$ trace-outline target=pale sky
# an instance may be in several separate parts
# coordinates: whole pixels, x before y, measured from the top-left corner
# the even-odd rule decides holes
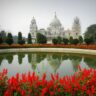
[[[82,31],[82,33],[84,33],[87,27],[92,24],[96,24],[96,0],[0,0],[0,30],[3,29],[6,31],[12,32],[13,35],[17,35],[20,30],[26,38],[29,31],[30,23],[33,17],[34,16],[37,22],[38,27],[39,29],[44,28],[46,29],[47,28],[54,17],[54,13],[56,10],[57,16],[60,20],[65,30],[66,29],[71,29],[73,21],[73,19],[77,16],[79,17],[81,25]]]

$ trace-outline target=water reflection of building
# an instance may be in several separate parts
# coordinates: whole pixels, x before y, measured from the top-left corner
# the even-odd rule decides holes
[[[77,55],[70,55],[70,60],[72,64],[75,71],[79,70],[78,69],[78,67],[80,63],[82,60],[82,56],[80,55],[81,56]]]
[[[35,70],[38,63],[39,63],[43,60],[44,60],[45,57],[46,59],[46,54],[34,53],[28,53],[28,61],[31,65],[32,63],[32,69]]]
[[[52,54],[51,55],[47,55],[47,58],[48,62],[51,66],[54,71],[55,74],[60,65],[62,61],[62,59],[60,55]]]
[[[56,72],[56,71],[59,67],[61,63],[62,59],[60,55],[52,54],[54,55],[50,54],[46,54],[48,55],[44,54],[34,53],[31,54],[32,53],[28,54],[28,60],[31,65],[32,63],[32,68],[35,72],[36,67],[37,69],[38,64],[41,64],[43,67],[42,63],[43,64],[46,57],[46,62],[51,66],[54,71],[55,74]],[[42,68],[42,70],[43,70],[43,69]]]
[[[54,71],[55,74],[57,70],[60,66],[61,62],[65,61],[63,60],[68,60],[68,58],[71,62],[74,69],[74,71],[78,70],[78,66],[80,63],[82,59],[82,56],[80,55],[75,55],[71,54],[73,55],[69,54],[47,54],[47,57],[46,54],[43,54],[35,53],[30,55],[31,57],[30,56],[30,61],[32,65],[32,69],[35,70],[37,66],[37,64],[41,64],[41,61],[42,63],[45,59],[46,57],[47,59],[46,63],[47,61],[48,63],[52,68]],[[28,56],[29,58],[29,55]]]
[[[61,68],[59,67],[63,64],[65,64],[67,66],[71,66],[75,72],[76,71],[78,70],[78,65],[82,63],[82,67],[83,66],[82,68],[85,68],[88,64],[89,67],[96,68],[96,59],[95,59],[96,57],[90,56],[86,55],[88,56],[83,55],[71,54],[63,54],[59,53],[61,54],[58,54],[54,53],[56,54],[50,53],[51,54],[47,53],[28,53],[25,57],[25,53],[16,53],[12,54],[12,53],[10,54],[0,54],[0,65],[4,63],[3,60],[7,61],[8,64],[12,64],[14,66],[12,63],[13,62],[16,62],[16,64],[22,64],[23,62],[23,60],[27,60],[28,58],[28,64],[31,64],[33,71],[34,71],[38,70],[37,71],[42,73],[43,72],[45,71],[43,70],[52,70],[49,72],[53,72],[54,74],[59,71],[57,70]],[[70,64],[68,65],[68,61],[70,61]],[[18,58],[18,60],[16,59],[15,61],[15,58]],[[82,59],[83,56],[84,62]],[[63,67],[62,69],[64,69]],[[14,58],[14,61],[13,60]]]

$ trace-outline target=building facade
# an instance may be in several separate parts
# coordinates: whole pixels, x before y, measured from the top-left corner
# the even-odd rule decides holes
[[[38,29],[35,18],[33,16],[33,18],[31,22],[30,28],[30,32],[32,36],[32,41],[33,39],[35,43],[36,41],[36,36],[37,32],[39,32],[47,37],[48,43],[52,43],[52,39],[58,37],[59,36],[63,38],[67,38],[70,39],[68,38],[73,37],[75,39],[79,37],[81,33],[81,29],[80,22],[78,17],[75,18],[71,29],[65,30],[64,31],[64,26],[63,28],[62,24],[58,18],[56,14],[56,12],[54,16],[54,17],[50,24],[49,23],[49,27],[45,30],[46,29]]]

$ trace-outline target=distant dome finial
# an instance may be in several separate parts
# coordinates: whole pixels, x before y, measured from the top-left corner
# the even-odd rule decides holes
[[[36,19],[34,17],[33,15],[33,19]]]
[[[55,19],[57,17],[56,12],[55,10]]]

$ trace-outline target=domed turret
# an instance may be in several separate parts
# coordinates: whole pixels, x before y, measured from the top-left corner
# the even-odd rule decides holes
[[[30,25],[30,32],[32,33],[34,30],[36,33],[37,29],[37,26],[35,18],[33,16],[33,18]]]
[[[81,27],[80,22],[78,17],[77,16],[74,20],[72,28],[72,37],[74,38],[78,38],[80,35],[81,31]]]
[[[37,31],[38,30],[35,18],[33,16],[33,18],[30,25],[30,32],[34,41],[32,42],[35,42]]]

